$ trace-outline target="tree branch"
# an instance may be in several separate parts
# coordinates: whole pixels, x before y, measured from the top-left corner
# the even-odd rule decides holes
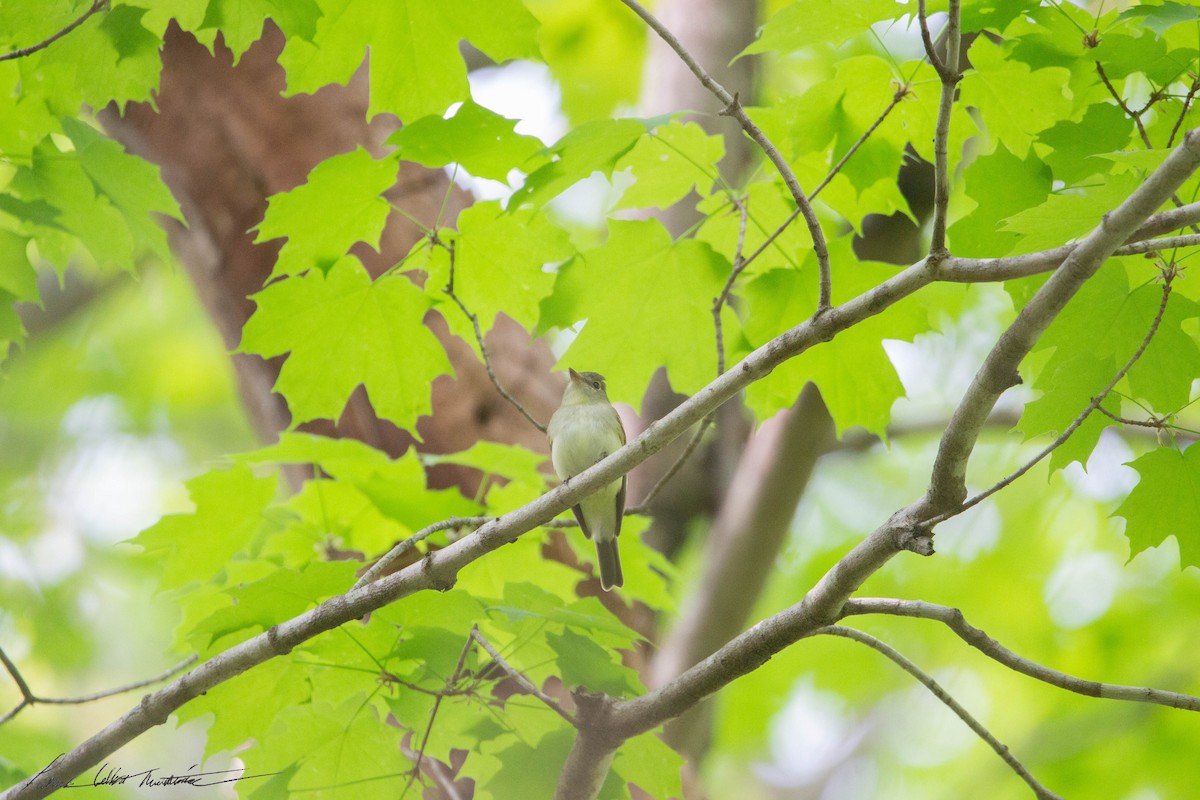
[[[928,619],[943,623],[965,642],[999,663],[1015,671],[1043,682],[1083,696],[1155,704],[1188,711],[1200,712],[1200,697],[1145,687],[1119,685],[1086,680],[1050,668],[1018,655],[987,635],[984,631],[969,624],[959,609],[921,601],[884,598],[863,598],[849,600],[844,610],[845,616],[872,614],[881,614]]]
[[[561,486],[397,572],[333,598],[223,652],[148,695],[134,708],[43,770],[4,792],[4,800],[40,798],[69,782],[203,692],[314,637],[420,590],[451,588],[460,569],[551,519],[646,460],[726,401],[792,357],[883,311],[937,278],[923,260],[842,305],[831,308],[772,339],[646,429],[640,436]],[[612,712],[617,734],[634,735],[661,725],[740,675],[758,667],[782,647],[836,620],[850,594],[897,553],[906,550],[928,555],[932,552],[931,535],[918,524],[929,512],[924,499],[896,513],[834,565],[796,606],[751,628],[675,680],[648,695],[618,704]],[[1131,234],[1200,162],[1200,134],[1193,130],[1153,174],[1088,237],[1081,242],[1005,333],[951,421],[940,452],[934,487],[961,480],[955,455],[965,464],[979,429],[999,394],[993,373],[1016,368],[1021,346],[1039,332],[1100,262]],[[596,741],[592,733],[579,738]]]
[[[748,116],[736,96],[731,94],[705,70],[671,32],[653,15],[635,0],[619,0],[637,15],[665,42],[675,51],[701,83],[726,106],[721,113],[735,118],[746,132],[758,145],[782,177],[805,220],[811,236],[819,270],[819,292],[818,307],[814,316],[818,316],[831,307],[831,281],[828,249],[823,231],[812,206],[787,162],[768,138]]]
[[[951,115],[959,81],[963,78],[959,68],[961,39],[960,24],[960,0],[950,0],[948,7],[948,20],[946,30],[946,57],[944,62],[939,60],[933,46],[923,11],[924,4],[922,0],[919,6],[923,41],[926,47],[926,54],[940,76],[942,84],[934,140],[935,175],[934,198],[934,214],[932,226],[930,255],[936,262],[947,256],[946,233],[950,186],[949,174],[950,170],[948,147]]]
[[[921,261],[861,295],[795,327],[767,343],[649,427],[640,436],[584,472],[527,505],[484,524],[481,528],[395,573],[350,590],[233,647],[189,671],[159,691],[144,697],[140,704],[43,770],[0,795],[3,800],[25,800],[47,796],[150,728],[165,722],[172,712],[209,689],[324,632],[421,590],[451,588],[460,569],[550,520],[652,456],[716,408],[790,358],[885,309],[934,280]],[[862,544],[846,558],[854,564],[850,574],[862,574],[863,580],[897,551],[887,537]],[[845,598],[830,596],[824,607],[840,608]],[[859,551],[865,547],[872,555],[865,560]]]
[[[36,704],[57,705],[71,705],[82,704],[142,688],[167,679],[181,671],[198,659],[194,654],[162,673],[156,676],[102,691],[80,696],[64,698],[41,697],[34,694],[15,665],[0,647],[0,661],[13,679],[22,695],[22,700],[12,709],[0,718],[0,726],[12,719],[25,708]]]
[[[935,515],[956,507],[966,498],[965,476],[967,463],[984,422],[1001,394],[1020,380],[1017,368],[1042,333],[1086,280],[1096,272],[1108,257],[1142,225],[1158,207],[1165,203],[1200,163],[1200,130],[1186,133],[1182,142],[1127,200],[1103,217],[1101,223],[1070,252],[1061,266],[1018,314],[1016,319],[1002,334],[969,387],[954,414],[940,443],[927,496]]]
[[[921,37],[927,58],[940,77],[946,69],[944,64],[936,52],[936,48],[932,38],[929,26],[926,5],[926,0],[918,0],[918,20]]]
[[[1073,243],[1037,253],[990,259],[976,259],[951,256],[939,264],[937,279],[948,282],[990,282],[1027,277],[1057,269],[1078,245]],[[1141,229],[1132,236],[1130,241],[1115,250],[1113,256],[1134,255],[1185,247],[1200,246],[1200,235],[1192,234],[1158,238],[1147,238],[1150,234]],[[1160,229],[1168,218],[1172,222],[1179,221],[1179,228],[1200,220],[1200,204],[1190,204],[1181,208],[1154,215],[1143,228],[1147,231]]]
[[[108,8],[109,0],[94,0],[91,6],[81,15],[65,27],[39,43],[0,55],[0,62],[18,59],[30,55],[48,47],[55,42],[73,31],[93,15]]]
[[[986,490],[975,495],[956,508],[942,513],[924,523],[931,527],[960,514],[1016,481],[1052,452],[1068,440],[1093,412],[1098,409],[1116,385],[1142,356],[1159,328],[1165,312],[1171,291],[1171,285],[1176,273],[1173,266],[1164,272],[1162,297],[1160,305],[1148,331],[1135,351],[1102,391],[1097,394],[1058,437],[1024,465]]]
[[[1166,146],[1168,148],[1174,146],[1174,142],[1183,121],[1186,116],[1197,91],[1200,91],[1200,77],[1193,76],[1193,80],[1185,98],[1179,115],[1176,119],[1169,136]]]
[[[1038,782],[1023,764],[1013,756],[1009,748],[1002,743],[944,689],[926,672],[886,643],[864,632],[840,626],[829,626],[820,629],[815,633],[847,638],[865,645],[884,655],[921,683],[993,749],[1033,790],[1036,796],[1042,800],[1062,800],[1061,796],[1051,791]]]
[[[479,516],[477,517],[456,517],[434,523],[422,529],[396,545],[386,554],[373,564],[353,585],[352,589],[357,589],[378,579],[408,551],[418,543],[434,533],[446,530],[470,526],[476,528],[495,518]]]
[[[751,438],[739,462],[725,501],[706,538],[701,573],[689,588],[680,607],[678,620],[662,639],[650,667],[647,684],[654,687],[666,683],[721,647],[745,628],[784,543],[797,506],[819,459],[836,441],[834,426],[815,384],[806,385],[795,404],[763,423]],[[704,752],[711,727],[707,715],[692,712],[668,726],[668,741],[688,755]]]

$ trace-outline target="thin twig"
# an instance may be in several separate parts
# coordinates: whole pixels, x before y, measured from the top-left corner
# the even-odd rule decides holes
[[[84,704],[137,689],[166,680],[189,666],[197,660],[198,656],[194,654],[160,674],[156,676],[102,691],[80,696],[62,698],[42,697],[34,694],[15,665],[0,647],[0,660],[18,687],[23,697],[19,704],[0,718],[0,725],[10,720],[26,707],[37,704],[54,705],[73,705]]]
[[[464,527],[477,528],[492,520],[492,517],[478,516],[476,517],[453,517],[427,526],[398,544],[371,566],[356,582],[352,588],[358,589],[378,579],[409,550],[418,543],[434,533],[445,530]]]
[[[1114,256],[1130,255],[1159,252],[1165,250],[1196,246],[1200,245],[1200,234],[1186,234],[1134,242],[1123,246],[1114,251]]]
[[[1166,145],[1167,149],[1173,147],[1175,138],[1179,131],[1182,123],[1197,92],[1200,88],[1200,77],[1194,77],[1190,88],[1184,100],[1182,109],[1173,126]]]
[[[1030,786],[1040,800],[1063,800],[1060,796],[1043,786],[1011,752],[1008,747],[999,741],[992,733],[958,702],[927,673],[892,647],[879,639],[856,629],[835,625],[818,629],[815,633],[847,638],[865,645],[882,654],[912,676],[924,686],[993,749],[1010,768]]]
[[[635,0],[620,0],[646,23],[680,58],[701,83],[725,105],[720,114],[736,119],[744,130],[758,145],[782,177],[808,226],[818,264],[819,276],[819,292],[818,307],[814,317],[821,315],[830,308],[832,292],[828,249],[823,231],[812,206],[790,166],[770,140],[747,115],[737,96],[731,94],[703,68],[673,34],[658,19]]]
[[[1115,421],[1126,425],[1149,428],[1160,430],[1169,427],[1169,423],[1164,419],[1156,418],[1149,420],[1138,420],[1124,417],[1107,410],[1100,405],[1096,410],[1105,416]]]
[[[842,169],[852,155],[856,153],[885,120],[901,99],[911,93],[910,87],[906,84],[897,90],[887,107],[871,125],[856,141],[847,152],[834,166],[812,193],[810,200],[814,199]],[[783,234],[800,215],[800,209],[797,208],[776,228],[753,253],[741,261],[743,270],[760,256],[777,238]]]
[[[960,514],[1013,483],[1069,439],[1073,434],[1100,405],[1116,385],[1143,354],[1159,327],[1164,315],[1171,290],[1171,284],[1175,274],[1174,269],[1169,269],[1164,272],[1162,299],[1156,315],[1147,333],[1136,350],[1104,389],[1097,395],[1056,439],[1020,468],[986,490],[968,499],[956,508],[938,515],[922,523],[925,527],[931,527]]]
[[[1100,62],[1096,60],[1095,65],[1098,75],[1120,109],[1134,121],[1140,137],[1146,148],[1152,150],[1154,147],[1143,122],[1142,117],[1147,110],[1160,98],[1158,91],[1154,93],[1142,109],[1135,111],[1126,103],[1109,78]],[[1181,207],[1185,204],[1177,195],[1173,194],[1170,199],[1177,207]],[[1170,136],[1173,142],[1179,125],[1178,121]],[[1192,225],[1192,231],[1200,233],[1196,225]]]
[[[454,671],[447,679],[443,691],[437,694],[411,773],[400,796],[402,800],[407,794],[420,772],[426,748],[442,701],[447,694],[451,693],[460,676],[468,654],[475,639],[469,634],[461,651]],[[473,626],[471,633],[475,632],[477,627]]]
[[[81,696],[66,698],[54,698],[34,697],[33,702],[41,704],[70,705],[86,703],[134,690],[165,680],[186,668],[198,660],[198,656],[193,654],[165,671],[159,675],[107,690]]]
[[[522,404],[509,392],[504,388],[495,372],[485,344],[478,316],[471,312],[455,292],[455,242],[444,243],[434,234],[431,238],[431,242],[446,249],[449,255],[449,279],[444,291],[455,303],[470,322],[489,378],[500,395],[512,405],[535,427],[544,434],[548,428],[534,418]]]
[[[36,699],[17,667],[10,659],[2,648],[0,648],[0,660],[3,664],[16,684],[23,698],[27,701],[31,702]]]
[[[898,87],[894,93],[893,97],[879,117],[866,129],[832,168],[822,181],[816,186],[810,195],[810,199],[815,199],[840,171],[849,160],[862,146],[883,122],[900,101],[911,93],[910,87],[906,84]]]
[[[923,38],[926,42],[927,56],[935,66],[942,82],[934,139],[935,179],[934,215],[932,224],[930,254],[935,262],[948,255],[946,244],[946,232],[950,187],[949,170],[949,142],[950,124],[958,83],[962,77],[959,67],[961,37],[959,0],[950,0],[948,7],[948,20],[946,28],[946,58],[939,69],[936,54],[928,35],[927,26],[923,26]]]
[[[81,25],[89,18],[100,11],[105,10],[108,6],[110,0],[94,0],[91,6],[80,16],[65,27],[39,43],[0,55],[0,62],[18,59],[32,54],[48,47],[56,41],[70,33]]]
[[[725,351],[721,313],[735,281],[745,268],[748,261],[743,257],[747,220],[747,210],[744,202],[737,199],[733,200],[740,213],[739,227],[734,260],[731,271],[719,295],[713,300],[711,311],[714,320],[717,354],[717,377],[725,372]]]
[[[1095,67],[1101,80],[1120,109],[1134,121],[1140,136],[1147,149],[1154,149],[1150,139],[1142,121],[1141,116],[1146,109],[1136,112],[1126,103],[1110,80],[1100,62],[1096,60]]]
[[[918,17],[920,32],[927,58],[939,76],[943,77],[946,69],[945,65],[937,54],[929,27],[925,0],[918,0]]]
[[[511,677],[527,692],[535,697],[574,727],[578,725],[576,718],[563,709],[556,701],[534,685],[526,676],[512,666],[486,638],[479,633],[477,627],[472,627],[471,637],[492,657],[493,661]]]
[[[680,469],[696,448],[713,419],[713,413],[703,419],[696,431],[680,456],[664,474],[659,479],[645,496],[639,505],[626,511],[627,515],[638,514],[648,511],[651,504],[662,489],[674,476]]]
[[[876,614],[928,619],[941,622],[964,641],[988,657],[1015,671],[1048,684],[1084,696],[1154,704],[1187,711],[1200,712],[1200,697],[1146,687],[1119,685],[1086,680],[1048,667],[1018,655],[987,635],[984,631],[969,624],[959,609],[921,601],[886,598],[862,598],[849,600],[843,610],[844,616]]]

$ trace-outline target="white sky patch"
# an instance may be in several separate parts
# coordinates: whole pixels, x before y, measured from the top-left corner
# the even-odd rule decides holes
[[[1078,462],[1074,462],[1062,471],[1064,478],[1075,491],[1087,497],[1102,501],[1114,501],[1125,498],[1138,482],[1138,472],[1124,464],[1134,459],[1133,451],[1117,432],[1109,428],[1104,431],[1088,460],[1086,472]]]
[[[1064,557],[1047,580],[1044,589],[1044,597],[1051,620],[1061,628],[1070,630],[1088,625],[1103,616],[1111,606],[1121,579],[1121,566],[1111,554],[1098,552],[1090,552]]]
[[[769,746],[772,758],[771,762],[757,765],[754,771],[765,781],[780,786],[804,786],[822,780],[825,775],[848,759],[857,747],[866,729],[854,719],[843,698],[835,693],[816,689],[810,675],[797,682],[787,702],[772,720]]]

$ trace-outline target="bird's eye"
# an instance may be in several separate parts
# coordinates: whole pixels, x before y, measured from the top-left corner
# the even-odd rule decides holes
[[[601,383],[598,381],[593,381],[592,384],[595,389],[599,390],[601,387]]]

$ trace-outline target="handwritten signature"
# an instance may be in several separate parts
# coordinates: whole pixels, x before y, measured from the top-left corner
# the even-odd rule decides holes
[[[103,763],[87,783],[59,783],[44,774],[66,756],[62,753],[32,778],[31,784],[40,781],[50,783],[53,789],[135,785],[141,787],[195,786],[204,787],[256,778],[269,777],[281,773],[244,774],[244,769],[234,769],[204,772],[192,772],[200,765],[194,764],[183,774],[158,774],[160,768],[156,767],[132,773],[125,772],[118,766]]]

